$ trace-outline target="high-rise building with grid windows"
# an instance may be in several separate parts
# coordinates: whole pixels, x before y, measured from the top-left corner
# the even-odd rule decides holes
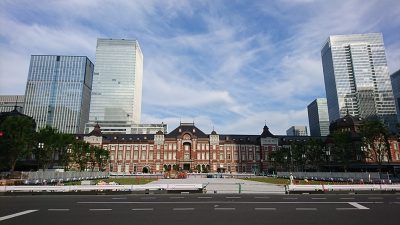
[[[307,108],[308,110],[308,114],[310,133],[311,136],[328,136],[329,134],[329,125],[330,125],[326,98],[318,98],[313,101],[313,102],[309,104]]]
[[[130,133],[138,129],[136,124],[140,124],[141,118],[142,85],[143,73],[143,55],[141,49],[137,40],[121,39],[98,39],[96,49],[96,59],[93,80],[93,86],[89,122],[86,126],[85,133],[89,133],[98,123],[104,133]]]
[[[378,117],[387,125],[392,132],[396,132],[396,112],[394,99],[387,64],[383,39],[383,35],[380,33],[341,35],[330,36],[321,51],[329,118],[332,122],[348,114],[355,116],[359,116],[363,118]]]
[[[393,92],[394,96],[396,105],[397,116],[399,123],[400,121],[400,70],[397,70],[396,72],[391,75],[391,77]]]
[[[85,56],[68,56],[46,55],[32,55],[31,58],[27,84],[25,93],[24,114],[34,118],[38,129],[48,126],[55,128],[64,133],[83,133],[85,126],[88,120],[89,115],[90,99],[94,66],[92,62]]]

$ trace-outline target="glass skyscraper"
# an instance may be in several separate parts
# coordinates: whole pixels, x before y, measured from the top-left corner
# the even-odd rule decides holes
[[[393,92],[394,96],[396,105],[397,116],[399,123],[400,121],[400,70],[397,71],[391,75],[391,77]]]
[[[94,66],[92,62],[85,56],[68,56],[46,55],[32,55],[31,58],[29,71],[25,95],[24,113],[34,118],[37,125],[37,129],[42,128],[48,125],[64,133],[83,133],[86,122],[87,123],[89,115],[90,99]]]
[[[329,134],[329,124],[330,126],[328,111],[327,102],[326,98],[318,98],[308,105],[307,110],[308,108],[308,115],[310,131],[310,135],[313,136],[328,136]]]
[[[305,126],[293,126],[288,129],[287,128],[286,134],[289,136],[308,136],[307,127]]]
[[[344,116],[348,113],[354,116],[359,116],[363,118],[380,117],[393,133],[396,129],[396,113],[394,99],[388,70],[383,39],[383,35],[380,33],[342,35],[330,36],[321,51],[327,101],[330,120],[335,120]]]
[[[106,130],[110,132],[121,133],[126,133],[127,128],[132,126],[132,124],[139,124],[141,119],[142,84],[143,74],[143,55],[137,40],[117,39],[98,39],[96,50],[96,62],[93,80],[93,88],[91,100],[91,105],[89,119],[85,132],[89,132],[97,122],[101,126],[102,130]]]

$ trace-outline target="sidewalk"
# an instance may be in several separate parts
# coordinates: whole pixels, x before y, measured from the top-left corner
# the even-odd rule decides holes
[[[206,193],[211,194],[211,193],[238,194],[238,193],[253,194],[257,193],[260,194],[285,194],[285,189],[283,185],[270,184],[252,181],[238,179],[232,178],[206,178],[194,177],[190,177],[186,179],[160,179],[156,181],[150,183],[147,185],[160,184],[203,184],[206,188]]]

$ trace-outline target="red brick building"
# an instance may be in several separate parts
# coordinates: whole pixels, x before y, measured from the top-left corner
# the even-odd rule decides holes
[[[98,125],[90,134],[77,136],[94,145],[100,146],[110,151],[110,164],[108,169],[112,172],[117,172],[134,173],[138,172],[151,173],[157,173],[172,169],[182,169],[187,171],[200,172],[259,172],[267,170],[270,166],[268,162],[268,156],[269,152],[276,150],[278,146],[278,138],[270,133],[266,125],[261,135],[220,135],[213,131],[209,134],[206,134],[195,126],[194,123],[181,123],[178,127],[171,132],[166,134],[160,131],[155,134],[111,134],[103,135]]]

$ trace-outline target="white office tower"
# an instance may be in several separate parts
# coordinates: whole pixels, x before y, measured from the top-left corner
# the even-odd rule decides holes
[[[326,98],[318,98],[313,101],[313,102],[309,104],[307,108],[308,110],[308,115],[310,131],[310,136],[328,136],[329,134],[329,124],[330,126],[329,120],[327,102]]]
[[[290,136],[308,136],[308,134],[307,127],[305,126],[293,126],[289,128],[286,132],[287,135]]]
[[[330,36],[321,51],[329,118],[332,121],[345,116],[348,113],[353,116],[359,116],[363,118],[378,117],[387,125],[392,132],[396,132],[396,112],[394,99],[388,70],[382,33],[343,35]]]
[[[86,126],[85,133],[89,133],[98,122],[103,133],[123,133],[127,134],[136,133],[154,133],[160,130],[164,131],[166,128],[166,124],[140,124],[141,118],[142,87],[143,73],[143,55],[137,40],[117,39],[98,39],[96,49],[96,60],[93,79],[93,85],[89,121]]]

